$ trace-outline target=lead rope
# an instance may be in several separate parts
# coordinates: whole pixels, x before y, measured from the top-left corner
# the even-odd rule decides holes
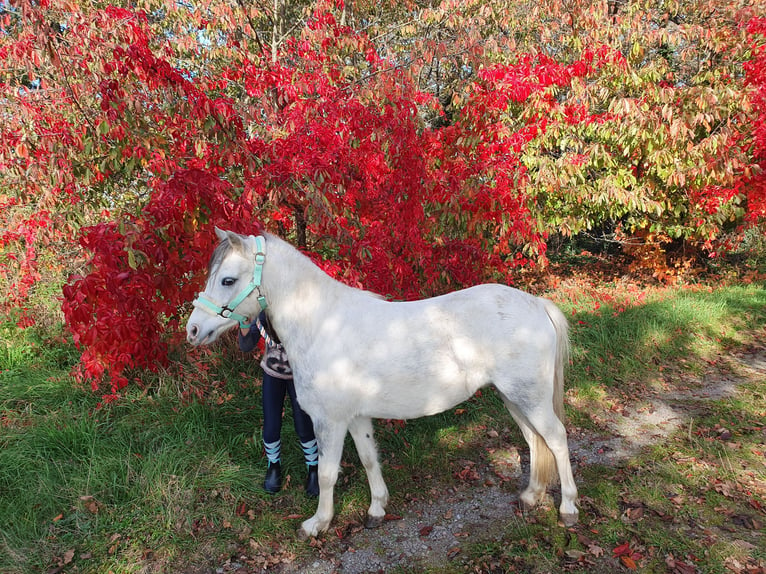
[[[258,317],[256,320],[256,326],[264,341],[270,347],[274,346],[281,347],[280,343],[277,343],[269,336],[261,322]]]

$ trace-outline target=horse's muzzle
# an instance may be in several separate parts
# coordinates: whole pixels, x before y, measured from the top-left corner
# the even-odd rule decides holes
[[[187,327],[187,341],[193,346],[198,346],[203,342],[200,338],[200,327],[196,324],[188,324]]]

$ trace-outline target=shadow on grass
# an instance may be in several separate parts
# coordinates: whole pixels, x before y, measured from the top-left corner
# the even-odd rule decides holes
[[[571,319],[572,365],[568,377],[569,387],[586,388],[595,385],[615,387],[628,380],[643,383],[658,375],[660,364],[665,368],[681,367],[698,373],[704,362],[711,359],[718,353],[747,339],[747,332],[759,329],[766,321],[766,289],[752,287],[730,287],[716,291],[700,290],[695,291],[683,290],[664,292],[643,304],[622,308],[606,305],[593,312],[577,312]]]

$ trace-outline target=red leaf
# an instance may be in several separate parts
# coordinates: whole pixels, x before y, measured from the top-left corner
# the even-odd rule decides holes
[[[625,543],[613,549],[613,556],[615,557],[628,556],[632,555],[632,551],[629,543]]]

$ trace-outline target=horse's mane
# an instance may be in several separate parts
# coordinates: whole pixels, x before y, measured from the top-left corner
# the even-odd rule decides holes
[[[208,265],[208,275],[212,274],[214,270],[218,267],[229,254],[237,248],[226,238],[219,242],[210,258]],[[386,297],[374,292],[349,286],[328,275],[332,279],[338,283],[347,287],[350,287],[363,294],[377,299],[386,300]],[[263,233],[267,238],[272,237],[282,241],[291,247],[295,248],[285,240],[271,234]],[[302,252],[295,250],[301,255],[307,259],[312,265],[317,266],[314,262]],[[323,274],[327,275],[324,271]]]

